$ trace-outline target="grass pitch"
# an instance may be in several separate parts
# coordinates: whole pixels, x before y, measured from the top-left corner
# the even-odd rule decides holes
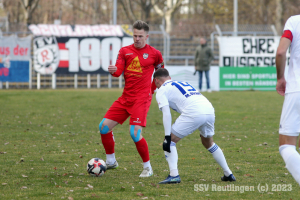
[[[183,183],[172,185],[158,185],[159,181],[165,179],[168,174],[168,165],[165,159],[161,144],[164,138],[164,132],[161,113],[154,98],[148,114],[148,120],[147,127],[143,129],[143,135],[148,143],[151,162],[154,172],[154,176],[149,178],[139,178],[142,168],[142,161],[137,152],[129,133],[128,121],[114,129],[116,143],[115,150],[119,165],[118,169],[108,171],[103,177],[97,178],[89,176],[86,172],[86,164],[92,157],[99,157],[105,160],[105,153],[99,134],[98,125],[109,107],[120,96],[122,91],[114,89],[110,90],[103,89],[99,90],[0,90],[0,165],[1,169],[0,190],[0,199],[140,199],[299,199],[299,187],[285,167],[278,150],[278,127],[283,98],[275,92],[266,92],[252,91],[203,93],[212,103],[215,108],[216,114],[215,133],[214,140],[224,152],[227,161],[237,180],[233,183],[221,182],[222,170],[210,154],[202,145],[198,131],[180,141],[177,145],[179,157],[179,172]],[[172,112],[173,122],[179,114]]]

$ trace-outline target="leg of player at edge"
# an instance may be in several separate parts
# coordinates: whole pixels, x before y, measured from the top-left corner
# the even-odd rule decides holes
[[[114,150],[115,142],[112,130],[115,126],[119,124],[118,122],[108,119],[105,118],[100,122],[99,127],[102,143],[104,147],[106,154],[106,161],[107,169],[115,169],[119,167],[117,160],[116,162],[115,154]]]
[[[298,152],[296,150],[296,145],[298,136],[291,136],[280,134],[279,135],[279,151],[286,165],[286,167],[298,184],[300,184],[300,167],[299,169],[300,163],[300,156]],[[300,144],[300,139],[299,141],[299,146]]]
[[[218,145],[213,142],[213,137],[206,137],[206,138],[201,135],[200,135],[202,142],[203,146],[211,153],[213,157],[216,161],[222,168],[224,173],[224,176],[220,179],[223,181],[236,181],[236,179],[232,173],[232,172],[227,164],[225,157],[222,151],[219,147]]]
[[[141,157],[143,161],[144,168],[141,174],[140,173],[140,177],[149,177],[153,175],[153,171],[150,162],[149,154],[148,145],[146,141],[142,136],[141,134],[142,130],[142,126],[136,125],[130,125],[130,134],[136,146],[137,150]]]

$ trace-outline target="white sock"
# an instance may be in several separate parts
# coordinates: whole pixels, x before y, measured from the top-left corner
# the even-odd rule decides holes
[[[173,169],[171,170],[170,171],[170,176],[174,177],[179,175],[178,170],[179,169]]]
[[[298,184],[300,184],[300,156],[296,150],[296,147],[293,145],[282,145],[279,147],[279,151],[284,160],[285,164],[286,162],[286,167]]]
[[[225,157],[222,151],[218,146],[217,144],[213,143],[213,145],[209,148],[207,149],[213,156],[216,161],[222,168],[224,172],[224,175],[228,177],[228,176],[233,173],[232,172],[229,168],[226,161]]]
[[[106,154],[106,163],[110,164],[114,164],[116,160],[115,157],[115,153],[111,154]]]
[[[179,175],[178,170],[178,156],[177,152],[176,143],[172,142],[171,141],[171,145],[170,147],[171,153],[169,153],[165,151],[164,151],[166,159],[169,165],[170,172],[170,176],[174,176],[172,177]]]
[[[152,170],[151,163],[150,165],[150,160],[148,161],[143,163],[144,167],[144,169],[148,167],[149,167],[150,170]]]

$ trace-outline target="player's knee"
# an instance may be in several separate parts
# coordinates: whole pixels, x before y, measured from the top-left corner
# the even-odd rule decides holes
[[[214,142],[213,143],[213,139],[211,135],[210,137],[209,135],[206,137],[205,137],[201,135],[199,136],[201,136],[201,140],[204,147],[207,149],[212,146]]]
[[[137,132],[136,136],[134,131],[135,129],[135,125],[131,125],[130,128],[130,134],[134,142],[138,142],[140,140],[141,130],[142,129],[138,129]]]
[[[105,122],[105,118],[100,122],[99,127],[99,129],[101,134],[105,134],[109,132],[109,127],[106,125],[105,125],[103,126],[104,120]],[[102,129],[102,125],[103,127]]]
[[[182,138],[177,137],[175,134],[171,133],[171,141],[175,143],[175,144],[181,140]]]

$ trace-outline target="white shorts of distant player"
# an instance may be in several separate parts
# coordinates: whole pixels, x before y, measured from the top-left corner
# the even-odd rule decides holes
[[[294,93],[289,93],[285,94],[285,97],[282,109],[281,117],[280,121],[279,134],[290,136],[299,136],[300,130],[300,92],[292,92]]]
[[[214,131],[215,115],[213,114],[200,114],[193,116],[181,115],[177,118],[175,122],[172,126],[172,133],[176,136],[180,138],[183,138],[194,132],[194,131],[198,129],[199,130],[201,135],[206,138],[212,137],[214,135]]]

